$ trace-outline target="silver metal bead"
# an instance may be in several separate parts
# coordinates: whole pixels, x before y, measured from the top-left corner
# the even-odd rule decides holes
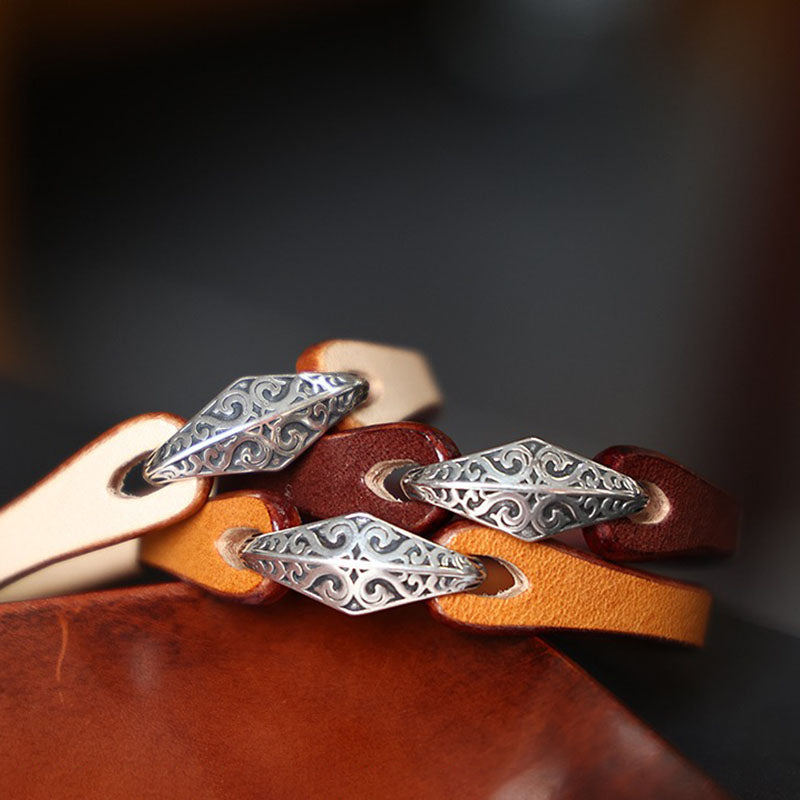
[[[366,398],[369,387],[364,379],[350,373],[305,373],[243,377],[233,382],[159,448],[149,456],[143,467],[144,478],[154,485],[187,478],[237,473],[280,470],[294,460],[323,434]]]
[[[486,573],[478,561],[417,536],[366,513],[354,513],[347,515],[256,536],[241,550],[241,559],[248,567],[304,595],[351,615],[364,614],[394,606],[468,590],[482,584]]]
[[[536,438],[530,438],[470,455],[409,470],[401,479],[401,488],[409,498],[424,501],[528,541],[542,539],[571,528],[586,526],[632,514],[642,509],[648,500],[647,495],[635,480],[607,467]]]

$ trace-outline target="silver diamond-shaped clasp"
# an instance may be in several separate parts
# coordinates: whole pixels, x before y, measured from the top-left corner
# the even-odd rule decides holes
[[[635,480],[607,467],[536,438],[529,438],[471,455],[408,470],[401,480],[402,489],[409,498],[421,500],[528,541],[542,539],[571,528],[586,526],[629,515],[641,510],[647,502],[647,495]]]
[[[244,377],[234,381],[149,457],[143,467],[144,478],[154,485],[186,478],[236,473],[280,470],[295,459],[329,429],[366,398],[369,387],[367,381],[351,373],[305,373]]]
[[[247,543],[240,554],[242,562],[267,577],[309,597],[351,615],[364,614],[394,606],[468,590],[482,584],[486,573],[478,561],[415,535],[366,513],[354,513],[347,515],[256,536]]]

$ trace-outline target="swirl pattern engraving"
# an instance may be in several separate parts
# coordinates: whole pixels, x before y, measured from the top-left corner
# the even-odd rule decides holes
[[[144,476],[150,483],[159,484],[192,477],[247,472],[280,470],[297,457],[325,432],[366,398],[369,389],[366,381],[350,373],[300,373],[294,374],[244,377],[234,381],[150,456],[144,466]]]
[[[463,516],[529,541],[545,538],[565,530],[630,515],[642,509],[648,498],[636,481],[614,470],[536,438],[530,438],[471,455],[409,470],[403,477],[403,487],[408,496],[452,511]]]
[[[250,540],[242,550],[241,558],[248,566],[275,581],[316,600],[351,615],[365,614],[388,607],[467,590],[480,584],[485,576],[482,566],[471,558],[417,536],[366,513],[355,513],[285,530],[262,534]]]

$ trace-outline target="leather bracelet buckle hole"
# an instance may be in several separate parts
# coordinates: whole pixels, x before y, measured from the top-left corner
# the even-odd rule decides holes
[[[241,557],[242,550],[253,537],[258,536],[261,532],[253,528],[241,527],[234,527],[226,530],[217,538],[215,545],[218,552],[224,561],[230,566],[238,570],[250,569],[243,561]]]
[[[419,466],[415,461],[404,459],[375,462],[364,475],[364,481],[368,488],[377,496],[384,500],[395,503],[408,502],[410,499],[402,488],[401,479],[410,468]]]
[[[367,396],[360,404],[360,410],[371,406],[376,402],[380,400],[384,393],[384,384],[379,376],[372,374],[368,374],[360,370],[348,368],[344,371],[357,377],[367,382],[369,387]]]
[[[630,520],[638,524],[657,524],[662,522],[667,518],[671,511],[671,503],[663,491],[655,484],[645,481],[638,481],[649,498],[643,510],[629,516]]]
[[[527,576],[514,564],[497,557],[482,555],[471,556],[482,564],[487,576],[481,585],[469,591],[468,593],[486,597],[507,598],[513,597],[523,593],[529,588],[529,582]]]
[[[156,492],[160,487],[149,483],[144,477],[143,468],[145,458],[150,454],[146,452],[139,455],[116,470],[112,475],[109,482],[109,488],[112,493],[124,498],[140,498]]]

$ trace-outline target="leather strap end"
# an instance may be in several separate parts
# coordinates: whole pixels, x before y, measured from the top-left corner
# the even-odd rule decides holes
[[[628,634],[698,646],[704,643],[711,602],[711,595],[701,588],[607,563],[590,554],[554,542],[525,542],[492,529],[470,523],[458,523],[444,528],[436,538],[438,542],[462,553],[493,558],[508,566],[516,581],[512,587],[496,595],[465,593],[442,597],[429,602],[435,616],[459,627],[488,632],[505,632],[573,630]]]
[[[296,364],[296,371],[353,372],[367,379],[371,385],[367,401],[344,418],[339,425],[340,430],[417,418],[440,407],[443,399],[427,357],[415,350],[356,340],[334,339],[318,343],[306,349],[298,358]]]
[[[254,571],[235,565],[231,538],[226,538],[226,532],[247,534],[248,529],[260,532],[267,532],[297,525],[300,521],[296,510],[276,496],[264,491],[247,490],[219,495],[211,500],[193,517],[143,538],[139,558],[145,563],[158,568],[220,596],[250,603],[274,602],[286,593],[287,589]]]
[[[635,516],[601,523],[584,529],[585,540],[592,550],[606,560],[618,562],[631,562],[693,557],[729,556],[736,551],[741,523],[741,510],[732,497],[678,463],[659,453],[632,446],[615,446],[605,450],[594,458],[597,462],[630,476],[643,485],[650,496],[649,504]]]
[[[115,545],[190,516],[203,506],[212,487],[209,479],[193,479],[170,485],[158,491],[141,494],[131,493],[123,482],[129,469],[182,426],[184,420],[171,414],[153,413],[131,418],[110,429],[82,448],[40,481],[0,510],[0,586],[52,564]],[[56,583],[61,591],[71,591],[77,587],[68,580],[59,579]]]

